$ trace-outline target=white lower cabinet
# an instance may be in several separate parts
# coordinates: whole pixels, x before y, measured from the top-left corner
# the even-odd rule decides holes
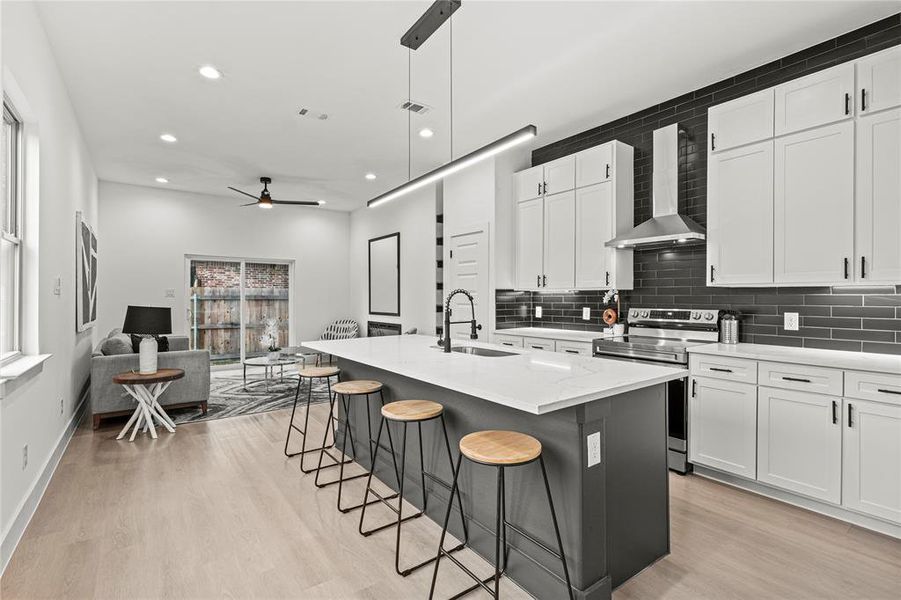
[[[846,508],[901,524],[901,405],[845,398],[842,412],[843,420],[843,468],[842,503]]]
[[[495,333],[492,339],[493,343],[511,347],[523,347],[523,338],[518,336],[507,335]]]
[[[758,390],[757,479],[762,482],[821,500],[837,504],[841,502],[841,465],[842,445],[841,398],[812,393],[761,386]]]
[[[523,337],[523,345],[524,349],[537,350],[555,351],[555,341],[551,339]]]
[[[691,392],[689,402],[689,461],[752,479],[756,476],[757,385],[695,376],[691,382]]]

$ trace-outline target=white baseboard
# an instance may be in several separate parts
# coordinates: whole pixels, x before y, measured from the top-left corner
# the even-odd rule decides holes
[[[865,515],[837,506],[802,496],[770,486],[766,484],[695,464],[694,469],[694,474],[722,483],[771,498],[868,529],[901,540],[901,526],[873,517]]]
[[[54,449],[42,467],[40,475],[33,484],[28,494],[17,509],[16,516],[0,543],[0,575],[3,574],[19,542],[36,510],[51,479],[78,425],[85,414],[89,395],[89,388],[86,388],[78,406],[58,439]]]

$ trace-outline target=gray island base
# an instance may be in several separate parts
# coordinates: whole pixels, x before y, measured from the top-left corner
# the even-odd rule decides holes
[[[321,349],[337,356],[341,380],[372,379],[383,382],[386,402],[407,399],[429,399],[443,404],[454,461],[459,453],[457,443],[465,434],[484,429],[506,429],[528,433],[541,441],[575,596],[592,600],[610,599],[611,590],[669,552],[669,523],[665,383],[657,383],[602,397],[540,414],[533,413],[398,373],[406,367],[386,369],[342,356],[362,354],[342,351],[339,345],[363,340],[322,343]],[[463,506],[468,524],[470,548],[490,562],[494,563],[497,490],[497,469],[464,460],[460,478]],[[555,549],[554,531],[538,462],[505,469],[507,520]],[[509,551],[506,575],[536,598],[567,598],[559,560],[512,530],[508,530]],[[368,416],[363,398],[353,398],[350,403],[351,430],[358,462],[369,469],[367,416],[375,433],[380,417],[377,399],[370,403]],[[425,469],[450,484],[452,473],[438,422],[426,422],[422,426]],[[408,433],[404,498],[421,510],[422,506],[417,437],[411,426]],[[450,491],[426,478],[426,516],[442,525]],[[374,474],[386,485],[396,490],[397,483],[384,434]],[[459,579],[462,590],[472,583],[449,561],[442,561],[438,577]],[[506,369],[503,361],[520,357],[488,358],[457,354],[452,359],[480,360],[486,369]],[[589,436],[599,434],[600,462],[589,465]],[[460,516],[455,503],[448,531],[460,540],[463,536]],[[400,451],[401,428],[390,425],[395,448]],[[566,356],[568,361],[616,361]],[[529,353],[545,362],[552,360],[546,352]],[[390,355],[375,361],[390,364]],[[668,369],[674,379],[680,371]],[[421,352],[440,352],[427,347]]]

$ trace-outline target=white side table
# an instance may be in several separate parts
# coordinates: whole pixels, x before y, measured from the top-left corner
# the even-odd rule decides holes
[[[157,401],[173,381],[183,378],[186,373],[181,369],[160,369],[154,374],[143,374],[132,372],[124,372],[113,377],[113,382],[122,385],[126,392],[136,400],[137,404],[136,409],[116,439],[122,439],[127,433],[129,429],[133,427],[129,441],[134,441],[136,435],[143,425],[144,431],[149,431],[152,438],[157,440],[157,433],[154,424],[154,418],[171,433],[175,432],[175,424]]]

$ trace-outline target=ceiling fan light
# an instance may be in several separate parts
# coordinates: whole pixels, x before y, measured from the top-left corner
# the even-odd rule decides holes
[[[262,197],[258,203],[258,207],[265,209],[270,209],[273,207],[273,203],[269,200],[263,200]]]

